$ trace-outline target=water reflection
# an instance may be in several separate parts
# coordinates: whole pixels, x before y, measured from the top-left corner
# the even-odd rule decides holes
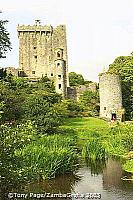
[[[130,174],[123,171],[121,165],[121,164],[118,160],[114,159],[109,159],[106,163],[106,168],[104,168],[103,173],[103,188],[107,190],[107,189],[114,188],[120,189],[126,191],[133,191],[133,186],[131,182],[129,181],[124,181],[121,179],[122,177],[127,175],[128,177]]]
[[[81,181],[82,177],[79,175],[67,174],[69,175],[65,175],[59,176],[55,179],[54,179],[43,181],[36,183],[30,183],[27,187],[27,191],[34,192],[34,191],[39,192],[44,192],[44,191],[48,193],[63,193],[61,194],[69,193],[73,190],[76,184],[77,183]]]
[[[85,193],[83,194],[90,193],[101,193],[102,197],[101,199],[104,200],[132,200],[133,198],[133,182],[125,181],[121,180],[121,177],[128,175],[122,170],[120,161],[115,159],[108,159],[107,161],[93,162],[87,159],[85,164],[79,169],[75,175],[71,174],[70,174],[59,176],[55,179],[50,180],[31,183],[26,185],[24,189],[20,188],[18,191],[16,188],[12,189],[10,187],[10,192],[13,191],[18,192],[16,191],[27,193],[33,192],[34,193],[45,193],[43,192],[51,193],[55,193],[53,194],[60,193],[64,194],[69,193],[81,193],[79,194]],[[2,191],[6,193],[7,193],[9,189],[6,191]],[[3,197],[2,200],[6,200]]]
[[[103,171],[106,166],[106,160],[105,159],[101,160],[96,160],[96,161],[88,159],[86,159],[85,162],[86,166],[89,167],[90,171],[91,169],[91,174],[94,175],[98,175],[102,173],[103,173]]]
[[[53,180],[41,182],[37,184],[36,183],[30,184],[28,190],[33,191],[44,191],[52,193],[81,193],[79,194],[85,193],[83,194],[90,193],[101,193],[102,197],[102,200],[132,200],[133,192],[133,185],[131,182],[127,181],[122,181],[121,179],[126,173],[123,172],[120,161],[115,159],[108,159],[105,163],[105,160],[101,161],[93,162],[95,161],[86,160],[86,164],[83,165],[78,171],[75,176],[73,175],[61,176]]]
[[[83,177],[80,182],[79,181],[77,185],[75,185],[74,190],[75,193],[79,192],[80,193],[86,193],[90,192],[94,193],[97,192],[101,193],[102,197],[102,200],[132,200],[133,198],[133,182],[127,181],[122,181],[121,178],[122,177],[126,175],[128,176],[131,174],[126,173],[122,170],[120,161],[115,159],[108,159],[105,164],[103,161],[102,166],[98,162],[93,165],[92,162],[88,162],[87,165],[78,170],[78,175],[82,175]]]

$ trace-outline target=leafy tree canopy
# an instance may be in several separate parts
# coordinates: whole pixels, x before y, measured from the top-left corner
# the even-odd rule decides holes
[[[83,76],[80,74],[78,74],[74,72],[70,72],[69,74],[69,78],[70,86],[75,86],[84,85],[84,81],[85,83]]]
[[[122,86],[123,104],[124,109],[125,107],[126,113],[126,119],[129,120],[133,117],[133,57],[131,53],[131,56],[121,56],[115,59],[115,60],[109,67],[109,72],[112,72],[119,73],[121,78]]]
[[[100,102],[99,98],[99,94],[98,92],[94,92],[90,90],[85,90],[87,91],[84,91],[80,97],[80,102],[82,102],[82,105],[83,103],[85,109],[84,110],[91,116],[95,116],[99,115],[99,100]]]
[[[11,50],[11,44],[8,31],[6,30],[5,26],[8,21],[6,20],[4,21],[0,20],[0,58],[5,58],[6,57],[6,53],[10,50]]]
[[[11,75],[12,74],[8,74],[5,78],[1,79],[0,84],[0,100],[1,104],[0,107],[1,119],[0,117],[1,123],[10,123],[14,124],[22,122],[20,121],[26,122],[27,120],[31,120],[37,129],[38,133],[49,133],[59,126],[62,121],[62,120],[66,114],[66,109],[63,105],[61,101],[62,99],[61,95],[55,92],[55,88],[53,84],[49,79],[45,77],[43,78],[39,81],[35,83],[29,82],[25,79],[16,77]]]
[[[0,70],[0,79],[5,79],[5,78],[7,75],[6,70],[2,68]]]

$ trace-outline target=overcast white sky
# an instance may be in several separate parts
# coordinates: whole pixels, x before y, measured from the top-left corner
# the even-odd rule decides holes
[[[34,24],[34,19],[40,19],[43,24],[51,25],[55,26],[61,24],[66,24],[67,30],[68,54],[69,67],[69,71],[74,71],[83,74],[84,78],[90,80],[97,81],[99,72],[103,71],[103,69],[108,67],[108,65],[112,63],[117,56],[124,55],[129,55],[133,50],[133,0],[24,0],[20,1],[16,0],[1,0],[0,5],[0,10],[4,11],[0,15],[0,19],[5,19],[10,20],[7,27],[10,34],[13,50],[7,54],[7,59],[0,59],[0,67],[14,66],[18,68],[18,41],[16,28],[18,24]]]

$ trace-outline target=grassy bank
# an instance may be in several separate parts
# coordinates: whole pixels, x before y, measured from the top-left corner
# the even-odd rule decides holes
[[[74,131],[69,131],[69,134],[65,132],[59,132],[55,134],[48,135],[44,134],[38,134],[34,128],[34,127],[30,121],[26,124],[22,124],[14,127],[12,127],[5,125],[0,125],[0,146],[1,152],[0,150],[1,163],[0,168],[1,174],[0,179],[1,185],[2,183],[3,190],[10,185],[11,188],[24,182],[29,182],[33,180],[48,179],[53,178],[57,175],[62,174],[73,172],[77,169],[78,160],[77,147],[76,148],[77,141],[77,137],[74,133]]]
[[[79,163],[79,159],[87,159],[93,161],[104,161],[107,157],[112,156],[116,156],[123,157],[127,158],[127,162],[123,166],[126,171],[133,172],[133,163],[132,154],[129,154],[133,148],[133,139],[132,135],[133,131],[133,124],[110,124],[103,120],[96,118],[70,118],[66,119],[65,123],[56,130],[56,134],[47,135],[45,134],[38,134],[34,128],[31,122],[15,127],[10,127],[5,125],[1,126],[1,140],[0,144],[2,149],[1,154],[2,161],[1,170],[3,175],[2,180],[5,183],[8,179],[8,183],[11,179],[14,184],[14,180],[24,180],[28,181],[42,179],[48,179],[53,178],[60,174],[63,174],[73,172],[76,170]],[[10,169],[10,174],[7,173]]]
[[[104,159],[109,156],[117,156],[126,158],[127,153],[133,149],[133,124],[125,123],[116,124],[114,123],[109,123],[103,120],[96,118],[71,118],[67,119],[63,127],[67,129],[70,128],[76,131],[78,138],[78,142],[77,142],[79,150],[80,150],[83,157],[87,157],[93,159],[93,160],[100,159]],[[132,158],[128,163],[124,165],[124,169],[131,172],[133,170],[132,167]]]
[[[20,150],[16,151],[16,155],[22,159],[22,165],[19,171],[19,175],[21,176],[25,176],[27,180],[29,180],[34,179],[32,180],[47,179],[53,178],[57,175],[75,171],[76,169],[78,158],[76,150],[76,143],[75,138],[74,136],[70,136],[66,134],[58,134],[54,135],[48,135],[50,136],[43,135],[24,148]]]

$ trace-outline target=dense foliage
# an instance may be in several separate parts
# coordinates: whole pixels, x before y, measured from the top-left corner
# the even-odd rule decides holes
[[[85,116],[83,117],[94,116],[98,116],[99,114],[99,96],[98,92],[92,92],[91,90],[87,90],[81,93],[78,101],[72,100],[73,99],[64,100],[62,104],[62,106],[63,104],[65,109],[66,107],[66,116],[71,117],[78,117]]]
[[[17,84],[13,79],[12,77],[8,76],[7,76],[5,80],[1,80],[0,83],[0,101],[4,103],[4,105],[3,110],[2,108],[3,114],[1,120],[2,123],[7,122],[12,122],[17,120],[21,118],[22,116],[22,105],[24,101],[26,93],[20,89],[16,84]]]
[[[1,171],[0,177],[1,189],[7,186],[8,187],[9,187],[15,184],[21,179],[21,175],[19,174],[19,170],[21,167],[22,161],[21,157],[20,160],[17,155],[15,153],[18,149],[20,150],[24,148],[24,146],[28,145],[32,139],[33,140],[35,138],[36,134],[32,126],[32,123],[30,122],[25,123],[27,124],[22,124],[18,126],[14,127],[14,128],[8,125],[1,125],[0,128],[0,173]]]
[[[56,134],[58,135],[53,135],[47,136],[41,135],[33,142],[21,150],[16,150],[16,155],[22,159],[23,161],[21,165],[21,169],[20,172],[21,176],[25,176],[27,180],[29,180],[34,179],[32,180],[45,179],[54,178],[56,175],[74,171],[76,169],[77,163],[77,159],[78,157],[76,153],[75,142],[76,142],[74,138],[69,135],[60,135]]]
[[[59,126],[65,114],[66,109],[61,109],[60,103],[61,104],[62,104],[61,100],[61,96],[55,92],[55,89],[53,84],[49,79],[45,77],[39,81],[35,83],[29,83],[24,79],[14,77],[10,74],[0,81],[0,100],[3,104],[4,105],[1,110],[2,114],[1,119],[1,123],[20,123],[21,121],[26,122],[27,120],[31,120],[36,128],[38,132],[49,133],[53,130],[58,126]]]
[[[77,101],[72,99],[67,99],[62,102],[62,104],[66,109],[66,116],[71,117],[79,117],[84,116],[82,117],[94,116],[98,116],[99,114],[99,95],[98,91],[92,91],[88,89],[83,92],[80,93]]]
[[[0,58],[4,58],[7,56],[5,56],[9,49],[10,51],[11,49],[11,44],[8,31],[6,30],[5,26],[8,21],[5,20],[5,21],[0,20]]]
[[[69,80],[70,86],[75,86],[84,85],[85,81],[82,75],[80,74],[78,74],[74,72],[70,72],[69,75]]]
[[[66,114],[66,116],[71,117],[78,117],[83,116],[84,108],[83,104],[82,103],[78,101],[78,102],[74,100],[68,99],[69,100],[64,100],[62,104],[63,104],[67,111]]]
[[[61,125],[62,121],[67,114],[66,106],[63,104],[61,96],[55,92],[54,84],[46,77],[35,83],[29,83],[24,79],[14,77],[10,74],[1,79],[0,84],[0,123],[1,121],[0,130],[0,150],[1,148],[0,157],[0,169],[1,173],[0,178],[1,184],[1,188],[7,190],[12,186],[16,184],[21,181],[26,181],[34,179],[43,178],[49,178],[53,177],[57,174],[68,172],[74,170],[77,162],[77,156],[75,146],[75,139],[72,138],[64,133],[65,136],[61,135],[54,135],[46,136],[51,133],[58,134],[57,126]]]
[[[2,194],[7,193],[11,190],[12,187],[16,189],[18,186],[20,190],[20,184],[33,180],[47,179],[52,178],[59,174],[63,174],[69,172],[75,171],[77,164],[77,157],[78,159],[77,151],[75,146],[76,142],[76,138],[73,133],[69,135],[64,132],[64,134],[58,134],[47,136],[43,134],[38,134],[31,121],[27,121],[27,123],[18,125],[13,127],[9,125],[1,125],[0,128],[0,171],[1,172],[0,177],[0,186]]]
[[[117,73],[120,74],[121,79],[122,83],[122,87],[123,103],[123,107],[125,108],[126,112],[126,119],[129,120],[132,118],[133,118],[133,57],[132,55],[130,56],[121,56],[115,59],[115,61],[110,65],[109,70],[111,72]]]
[[[89,116],[98,116],[99,114],[99,108],[100,110],[99,105],[99,100],[100,102],[99,98],[99,94],[96,90],[96,92],[89,90],[85,90],[87,91],[84,91],[80,97],[80,101],[84,107],[84,113],[85,113]]]
[[[123,168],[124,170],[133,174],[133,159],[129,160],[123,165]]]

